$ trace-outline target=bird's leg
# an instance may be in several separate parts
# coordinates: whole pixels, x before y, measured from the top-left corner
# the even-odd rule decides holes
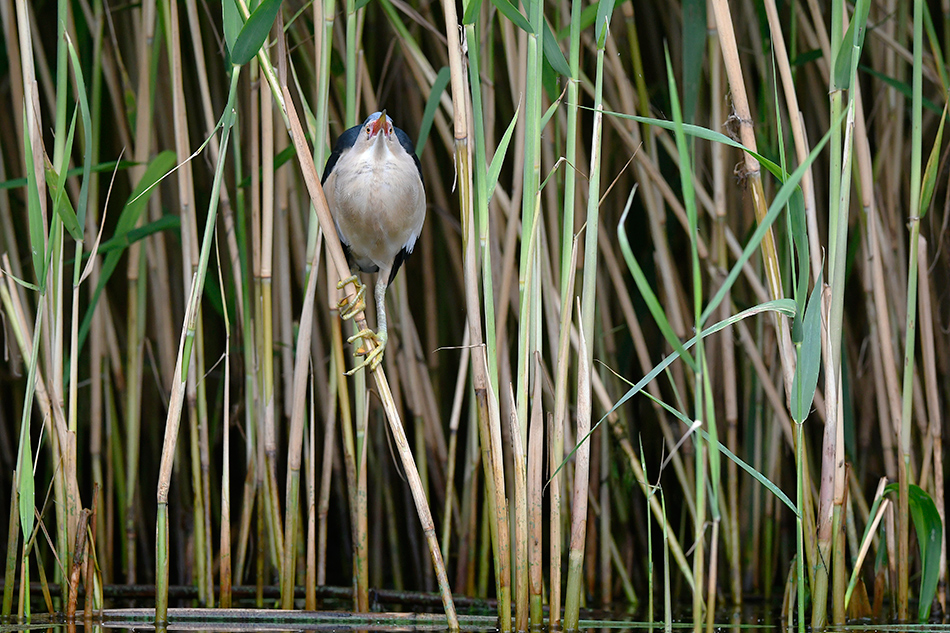
[[[355,351],[355,355],[364,356],[363,360],[346,374],[351,375],[360,369],[368,365],[371,371],[375,370],[382,360],[382,356],[388,340],[387,321],[385,306],[385,295],[388,284],[388,274],[384,275],[380,272],[380,278],[377,282],[375,289],[375,296],[377,311],[378,328],[377,333],[365,328],[347,339],[351,343],[358,339],[364,340],[371,339],[375,347],[370,351],[364,345]]]
[[[366,287],[360,280],[357,274],[351,274],[350,276],[339,281],[337,285],[338,289],[343,290],[345,286],[352,283],[355,289],[355,299],[351,302],[346,296],[338,302],[338,307],[341,311],[341,319],[346,320],[353,318],[354,316],[365,309],[365,293]]]

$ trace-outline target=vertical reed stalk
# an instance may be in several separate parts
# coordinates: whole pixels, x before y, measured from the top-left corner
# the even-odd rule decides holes
[[[565,610],[565,628],[577,629],[579,614],[583,554],[586,526],[587,486],[590,446],[587,440],[591,414],[590,375],[592,368],[591,349],[593,334],[598,255],[597,242],[599,222],[599,203],[603,122],[602,106],[603,100],[603,85],[604,51],[609,31],[610,11],[602,13],[599,8],[597,26],[597,52],[593,123],[590,160],[590,179],[587,204],[583,288],[581,303],[581,327],[577,409],[578,424],[577,441],[581,444],[575,466],[574,500],[572,507],[573,518]]]
[[[527,510],[527,482],[526,459],[524,447],[521,440],[520,426],[517,417],[518,408],[513,391],[509,391],[510,399],[509,429],[512,447],[512,456],[514,467],[514,548],[515,559],[514,566],[515,590],[515,630],[521,632],[529,629],[527,549],[528,541]]]
[[[541,380],[543,369],[538,355],[535,359],[537,380],[534,385],[527,451],[527,498],[529,597],[530,624],[533,629],[543,625],[542,530],[542,473],[543,467],[542,456],[544,431]]]
[[[923,5],[920,0],[915,0],[913,7],[913,26],[914,32],[912,78],[912,109],[909,217],[910,236],[907,274],[905,332],[901,421],[900,431],[899,492],[898,527],[898,618],[903,621],[908,619],[909,567],[909,525],[910,519],[908,489],[911,472],[911,434],[915,362],[918,271],[917,267],[920,227],[920,218],[926,210],[920,207],[922,147],[922,93]]]
[[[577,429],[576,435],[579,445],[575,452],[575,468],[569,555],[564,620],[564,629],[569,630],[578,630],[580,602],[582,587],[582,572],[586,534],[590,444],[589,440],[591,403],[590,374],[591,364],[589,360],[585,331],[587,327],[583,320],[583,310],[578,299],[578,311],[582,322],[579,328],[578,396]]]
[[[135,495],[137,489],[141,424],[142,357],[144,339],[144,311],[137,308],[144,305],[146,293],[145,280],[141,275],[145,262],[141,258],[141,245],[134,244],[130,247],[127,271],[127,328],[129,339],[126,372],[127,385],[125,408],[126,432],[126,478],[127,484],[125,504],[125,553],[127,582],[135,583],[137,577],[136,554],[136,504]],[[151,51],[149,45],[154,37],[156,17],[155,0],[149,0],[142,4],[136,51],[138,82],[136,97],[137,102],[134,158],[141,166],[130,170],[134,181],[140,180],[145,170],[144,165],[148,162],[152,135],[150,110],[152,102],[151,85]]]
[[[521,214],[521,258],[519,268],[519,288],[522,296],[519,323],[517,373],[517,405],[520,439],[523,446],[527,443],[527,430],[531,366],[530,359],[533,353],[540,350],[540,334],[539,321],[540,309],[540,249],[525,248],[533,239],[531,233],[535,214],[539,212],[539,195],[541,160],[541,81],[542,59],[541,41],[544,27],[543,0],[529,0],[526,4],[531,31],[527,34],[525,85],[524,91],[525,105],[522,174],[523,180]],[[526,561],[519,560],[516,567],[524,565]]]
[[[486,472],[487,505],[491,518],[489,523],[492,539],[500,631],[507,632],[511,630],[510,583],[507,510],[504,495],[505,488],[503,472],[501,468],[501,443],[497,404],[491,391],[487,357],[485,353],[473,353],[472,358],[473,382],[477,406],[483,462]],[[469,143],[465,80],[462,65],[462,53],[457,30],[458,23],[454,3],[443,2],[450,65],[455,138],[455,162],[458,176],[463,238],[466,306],[469,314],[479,315],[475,214],[473,188],[472,150]],[[484,339],[479,318],[468,319],[470,343],[475,350],[482,347]]]
[[[314,320],[314,306],[316,299],[316,286],[319,249],[314,249],[310,267],[310,272],[300,318],[300,327],[297,338],[293,379],[293,398],[289,439],[284,528],[282,560],[281,569],[281,608],[289,609],[293,608],[297,523],[297,518],[299,513],[301,457],[303,446],[304,423],[307,385],[310,365],[309,352]],[[332,444],[332,432],[328,431],[329,436]]]
[[[450,432],[446,468],[446,500],[443,515],[443,522],[441,539],[442,553],[444,559],[448,560],[451,541],[452,524],[455,496],[455,474],[457,463],[458,429],[461,417],[463,399],[467,384],[467,371],[470,360],[470,330],[466,328],[463,335],[463,340],[456,383],[455,394],[449,419],[449,428]],[[459,530],[464,532],[463,526],[459,526]],[[461,548],[461,552],[465,553],[465,548]]]
[[[564,478],[559,469],[564,453],[563,436],[566,417],[568,393],[567,383],[570,360],[571,307],[573,303],[577,253],[577,239],[574,233],[574,209],[577,198],[575,194],[576,184],[577,130],[579,97],[581,6],[580,0],[573,0],[571,4],[569,61],[572,77],[568,79],[567,98],[565,155],[570,167],[564,171],[564,206],[562,214],[560,260],[560,321],[557,354],[557,366],[555,390],[555,410],[551,435],[550,520],[550,572],[549,623],[553,628],[559,624],[561,615],[561,553],[562,549],[561,490]]]
[[[232,553],[231,538],[230,461],[230,370],[228,347],[231,334],[228,316],[226,309],[224,313],[225,335],[224,378],[223,400],[222,447],[220,517],[220,538],[219,547],[220,569],[220,587],[219,604],[221,609],[230,609],[232,602],[232,578],[231,557]],[[220,253],[217,253],[218,261],[218,276],[223,295],[224,282],[221,276]]]
[[[202,242],[199,263],[191,288],[183,325],[174,382],[170,396],[157,493],[156,558],[156,600],[155,615],[156,623],[160,625],[168,622],[169,543],[168,508],[168,495],[183,402],[185,383],[197,326],[198,308],[206,275],[215,223],[219,191],[222,183],[227,145],[234,119],[234,106],[241,67],[233,66],[228,102],[222,118],[221,152],[216,169]]]
[[[757,151],[752,115],[748,101],[730,8],[725,0],[712,0],[720,46],[722,51],[735,114],[738,119],[740,140],[747,150]],[[768,207],[762,182],[759,163],[748,151],[743,156],[742,176],[748,179],[748,185],[751,191],[757,221],[761,223],[766,216]],[[771,229],[766,234],[760,245],[771,297],[775,299],[784,297],[781,276],[781,268]],[[782,362],[784,382],[787,394],[790,393],[794,369],[794,360],[788,323],[775,314],[773,319],[778,339],[779,355]]]

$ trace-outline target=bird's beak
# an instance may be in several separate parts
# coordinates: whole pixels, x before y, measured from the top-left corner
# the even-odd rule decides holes
[[[371,129],[371,137],[375,137],[380,131],[384,131],[388,134],[387,116],[385,110],[383,110],[380,116],[373,123]]]

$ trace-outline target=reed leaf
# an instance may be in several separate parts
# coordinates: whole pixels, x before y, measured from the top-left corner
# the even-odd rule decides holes
[[[532,34],[534,31],[529,21],[509,0],[492,0],[492,2],[501,14],[519,28],[527,33]],[[473,7],[476,12],[478,7]]]
[[[713,446],[718,448],[718,452],[724,455],[752,477],[777,498],[797,516],[801,515],[797,506],[780,488],[765,475],[736,455],[704,429],[697,427],[696,432]],[[693,421],[679,410],[646,391],[643,391],[646,397],[655,402],[665,410],[685,424],[690,429],[693,425]]]
[[[283,0],[261,0],[260,4],[252,11],[229,47],[232,63],[239,66],[246,64],[258,54],[273,26]],[[236,0],[222,0],[225,4]]]
[[[72,41],[67,34],[66,41],[77,90],[77,100],[83,129],[84,141],[83,164],[81,168],[82,179],[80,191],[76,207],[76,215],[79,226],[85,226],[89,186],[92,169],[93,125],[87,95],[87,89],[80,61]],[[60,169],[60,173],[64,172],[67,165],[63,165]],[[82,242],[82,238],[73,237]]]
[[[485,180],[486,184],[485,189],[489,197],[495,190],[508,149],[518,118],[520,111],[520,106],[515,112],[508,126],[500,139],[497,147],[489,165]]]
[[[558,43],[558,41],[548,22],[545,21],[543,27],[543,39],[542,43],[544,56],[545,60],[549,63],[556,73],[568,78],[572,77],[571,69]]]
[[[931,607],[936,593],[938,576],[942,554],[941,547],[943,524],[932,497],[924,490],[915,484],[909,484],[909,507],[918,542],[922,572],[921,577],[920,592],[918,598],[918,620],[922,623],[929,619]],[[895,495],[899,493],[899,484],[893,483],[886,487],[885,494]]]
[[[791,416],[795,422],[802,424],[810,412],[817,386],[821,361],[821,302],[823,287],[822,278],[819,274],[807,305],[802,326],[802,339],[798,345],[798,354],[791,400]]]
[[[438,71],[427,101],[420,125],[415,147],[417,155],[421,157],[424,151],[433,122],[440,103],[441,98],[451,79],[450,70],[448,66],[444,66]]]
[[[942,146],[942,138],[947,115],[948,108],[950,108],[950,101],[945,106],[940,118],[940,122],[932,148],[922,177],[920,198],[918,215],[922,220],[926,215],[930,206],[936,186]]]
[[[34,153],[29,133],[26,131],[28,124],[25,109],[23,118],[25,163],[27,174],[27,199],[28,221],[32,259],[38,288],[45,293],[46,275],[46,249],[47,237],[45,224],[40,203],[37,179],[41,177],[45,179],[45,174],[37,174],[34,165]]]
[[[796,307],[795,302],[789,299],[780,299],[763,303],[744,310],[730,317],[703,329],[701,337],[706,338],[748,317],[767,312],[775,312],[788,318],[794,317]],[[649,383],[668,368],[676,359],[680,358],[680,354],[674,351],[666,357],[628,390],[622,397],[617,400],[597,423],[592,426],[588,435],[578,441],[577,446],[581,444],[611,415],[634,396],[641,392]],[[696,336],[683,343],[683,347],[688,350],[696,343]],[[562,464],[551,476],[556,475],[571,456],[570,453]]]

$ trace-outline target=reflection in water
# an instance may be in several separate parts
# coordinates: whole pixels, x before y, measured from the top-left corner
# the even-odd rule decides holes
[[[246,609],[217,610],[216,609],[169,609],[170,626],[157,628],[153,625],[154,611],[150,609],[116,609],[103,612],[102,619],[50,625],[48,620],[27,625],[0,620],[0,633],[27,630],[48,633],[137,633],[144,631],[189,631],[215,633],[259,631],[269,633],[315,631],[341,631],[356,633],[415,631],[446,631],[443,614],[389,612],[366,614],[326,611],[317,612]],[[787,632],[776,611],[761,604],[747,604],[741,608],[720,610],[715,619],[714,632],[751,631]],[[668,627],[662,622],[644,622],[610,619],[610,614],[599,612],[600,619],[581,619],[582,633],[614,633],[650,631],[664,631]],[[941,631],[950,633],[950,624],[930,624],[926,626],[864,623],[853,623],[845,627],[827,627],[826,631],[856,633],[912,631]],[[464,632],[495,631],[495,616],[460,615],[460,624]],[[675,631],[691,630],[694,626],[689,613],[681,615],[669,628]],[[558,630],[544,628],[537,633],[562,633]]]

